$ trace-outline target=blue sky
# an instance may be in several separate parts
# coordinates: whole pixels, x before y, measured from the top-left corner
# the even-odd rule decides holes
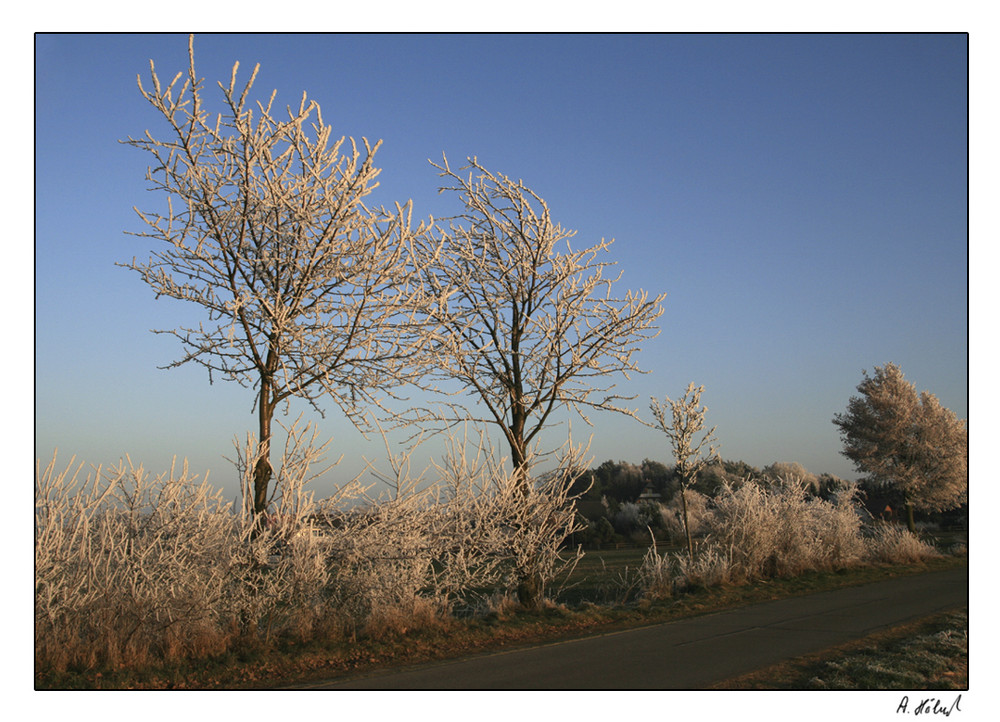
[[[761,465],[796,460],[811,470],[855,478],[830,419],[844,409],[865,369],[895,361],[918,388],[930,390],[961,417],[968,418],[968,44],[964,35],[212,35],[195,38],[196,65],[210,95],[238,59],[242,78],[259,62],[256,89],[262,97],[276,87],[279,103],[295,104],[306,89],[338,134],[382,140],[380,201],[413,199],[415,218],[454,212],[453,199],[436,194],[438,180],[427,159],[477,157],[489,168],[519,178],[546,199],[555,219],[578,232],[577,244],[615,237],[610,258],[620,264],[622,288],[667,293],[659,337],[645,344],[639,363],[649,373],[618,384],[647,418],[649,396],[680,395],[690,380],[704,385],[709,423],[716,425],[722,456]],[[186,68],[186,35],[37,35],[35,47],[35,456],[108,464],[127,454],[153,472],[165,469],[174,455],[233,493],[232,439],[253,429],[252,392],[192,368],[157,370],[180,354],[177,341],[148,331],[198,320],[198,309],[155,298],[137,276],[113,264],[150,255],[150,241],[124,234],[142,227],[130,207],[159,208],[163,199],[145,191],[143,153],[116,141],[156,126],[155,113],[138,94],[135,78],[153,57],[162,78]],[[590,452],[596,464],[608,459],[670,461],[665,437],[619,415],[597,414],[592,429],[577,421],[571,426],[577,441],[593,434]],[[376,461],[385,456],[380,444],[364,442],[332,406],[319,429],[349,477],[362,453]]]

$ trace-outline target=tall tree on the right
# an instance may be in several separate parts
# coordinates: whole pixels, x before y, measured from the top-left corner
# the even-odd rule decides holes
[[[889,362],[883,367],[876,367],[872,376],[864,371],[864,378],[857,388],[861,395],[850,398],[846,413],[835,415],[833,422],[840,430],[844,448],[841,453],[852,461],[859,472],[866,474],[872,482],[894,488],[903,494],[909,530],[914,531],[914,511],[944,511],[958,507],[968,499],[968,436],[965,422],[943,406],[934,395],[926,391],[918,394],[914,385],[906,380],[899,366]]]

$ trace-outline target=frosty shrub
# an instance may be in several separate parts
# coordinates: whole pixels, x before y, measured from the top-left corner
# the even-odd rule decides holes
[[[423,493],[413,492],[389,498],[365,499],[365,504],[338,516],[335,524],[322,532],[330,544],[329,561],[331,569],[327,590],[328,602],[340,615],[350,630],[364,629],[369,632],[401,621],[404,626],[414,615],[426,613],[426,609],[421,603],[422,591],[427,585],[434,553],[428,518],[433,513]]]
[[[770,482],[795,481],[804,486],[808,493],[818,494],[820,487],[818,477],[810,472],[801,464],[797,462],[776,462],[762,469],[761,475]]]
[[[44,470],[37,466],[35,488],[35,662],[42,668],[64,669],[67,665],[139,665],[152,656],[167,658],[200,654],[226,645],[226,629],[219,611],[232,590],[233,573],[239,563],[244,535],[230,505],[203,482],[196,482],[184,465],[178,477],[175,468],[155,478],[127,459],[109,470],[96,469],[80,483],[82,465],[57,472],[55,456]]]
[[[303,639],[319,626],[342,629],[354,621],[353,610],[339,606],[336,591],[338,558],[344,537],[351,538],[357,533],[344,511],[364,502],[365,489],[357,478],[339,487],[330,495],[319,500],[307,485],[334,466],[320,467],[328,444],[316,445],[317,431],[310,423],[302,427],[297,420],[287,430],[287,438],[264,515],[255,510],[254,474],[260,447],[251,433],[243,445],[237,445],[237,457],[233,462],[239,472],[243,490],[240,523],[244,542],[237,551],[232,593],[227,600],[226,609],[241,633],[261,637],[266,644],[274,634],[293,634]]]
[[[433,466],[439,483],[437,500],[439,512],[435,519],[434,536],[437,540],[435,562],[430,571],[430,580],[435,593],[450,602],[462,599],[468,602],[477,596],[477,591],[488,589],[499,583],[503,576],[504,556],[493,548],[494,535],[491,514],[494,502],[491,490],[494,480],[503,478],[505,473],[501,463],[493,454],[484,436],[474,450],[470,451],[467,437],[461,441],[449,437],[444,458]]]
[[[736,487],[730,484],[724,486],[715,500],[716,515],[713,519],[710,532],[715,549],[730,556],[735,576],[747,579],[782,575],[792,575],[813,569],[830,569],[849,565],[861,560],[866,553],[860,534],[861,519],[855,512],[853,494],[843,494],[831,502],[810,496],[798,482],[788,480],[773,484],[748,482]]]
[[[734,571],[732,555],[726,553],[715,545],[708,545],[699,549],[692,559],[689,555],[675,554],[676,572],[674,586],[679,589],[695,587],[707,587],[716,586],[733,581],[734,577]]]
[[[583,554],[580,549],[565,551],[562,544],[570,535],[586,528],[578,519],[572,487],[585,465],[580,462],[586,450],[568,443],[560,452],[555,469],[534,478],[525,485],[523,471],[507,472],[504,459],[496,454],[482,433],[470,452],[467,437],[460,442],[453,440],[442,463],[436,467],[446,499],[441,505],[445,526],[437,532],[440,550],[436,557],[434,582],[442,594],[472,596],[477,589],[498,583],[508,589],[528,579],[537,581],[540,596],[547,587],[570,570]],[[538,460],[530,454],[525,461],[527,470],[536,467]]]
[[[669,598],[678,590],[694,587],[711,587],[732,581],[732,561],[729,555],[724,553],[714,545],[709,545],[698,548],[693,557],[686,551],[682,553],[659,553],[654,542],[646,554],[638,571],[640,593],[644,598],[653,600]]]
[[[55,456],[46,469],[36,469],[35,601],[36,659],[39,669],[61,670],[69,666],[136,666],[151,662],[223,651],[235,643],[267,641],[280,634],[306,635],[330,615],[333,536],[320,531],[328,509],[349,504],[360,490],[353,482],[319,504],[305,487],[322,452],[307,433],[292,426],[267,515],[253,515],[249,504],[237,510],[206,483],[173,468],[155,478],[127,458],[111,470],[97,469],[80,483],[80,466],[57,472]],[[252,481],[253,458],[241,453],[238,463],[245,484]],[[246,449],[256,446],[250,438]]]
[[[914,534],[902,526],[886,523],[876,523],[872,529],[872,533],[866,540],[869,557],[872,561],[884,563],[910,563],[923,561],[941,555],[934,547],[922,541]]]
[[[642,593],[649,598],[662,598],[682,588],[742,582],[778,576],[791,576],[814,570],[832,570],[870,562],[893,563],[918,562],[938,555],[937,551],[901,526],[877,523],[872,527],[863,527],[854,487],[845,487],[826,500],[812,495],[799,480],[786,478],[775,483],[748,479],[738,485],[725,483],[705,517],[705,538],[694,554],[659,555],[654,547],[647,554],[640,571]],[[665,516],[665,526],[683,539],[683,526],[675,512]]]
[[[563,549],[565,539],[580,528],[570,490],[580,468],[580,449],[568,447],[554,470],[524,483],[480,440],[471,455],[462,446],[435,468],[437,478],[427,485],[422,474],[411,474],[408,455],[389,456],[389,472],[372,472],[385,491],[375,496],[356,478],[320,500],[306,485],[331,467],[320,468],[325,446],[315,444],[316,431],[292,424],[264,514],[254,509],[255,438],[238,445],[235,463],[245,489],[240,509],[182,468],[153,477],[127,459],[109,471],[98,469],[81,481],[82,465],[57,471],[56,460],[36,469],[35,601],[36,659],[39,671],[79,667],[130,666],[224,651],[236,645],[267,645],[278,639],[400,632],[419,624],[438,623],[457,602],[482,609],[496,589],[530,576],[545,590],[571,569],[583,552]]]
[[[708,497],[693,489],[685,490],[687,505],[688,522],[692,538],[698,538],[704,535],[711,527],[711,518],[714,513],[710,505],[710,501]],[[681,494],[677,492],[667,504],[659,504],[658,509],[662,526],[666,530],[669,540],[674,544],[682,544],[686,543]]]
[[[626,501],[621,503],[614,515],[613,520],[613,525],[617,533],[627,535],[635,529],[640,526],[640,504]]]
[[[536,479],[526,494],[518,488],[515,479],[510,476],[502,477],[497,485],[494,498],[495,519],[494,544],[510,571],[505,584],[508,588],[529,580],[537,587],[537,594],[519,594],[519,599],[546,599],[546,591],[559,578],[567,575],[583,555],[581,548],[563,551],[563,542],[571,534],[586,528],[578,522],[574,504],[567,494],[567,490],[572,483],[570,473],[564,466]]]
[[[637,533],[644,539],[647,528],[658,528],[662,526],[659,507],[656,503],[648,501],[630,502],[626,501],[620,504],[613,518],[613,523],[615,531],[625,536],[629,536]]]
[[[655,600],[660,599],[666,599],[672,597],[674,586],[674,578],[676,574],[676,559],[667,554],[659,554],[654,539],[639,568],[639,586],[644,597]]]

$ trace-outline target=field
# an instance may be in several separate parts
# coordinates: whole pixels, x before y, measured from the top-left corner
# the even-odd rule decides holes
[[[637,571],[641,566],[647,552],[646,548],[630,546],[619,549],[609,549],[589,550],[565,579],[558,579],[554,586],[563,588],[556,599],[571,606],[587,601],[597,604],[610,604],[623,602],[635,589]]]

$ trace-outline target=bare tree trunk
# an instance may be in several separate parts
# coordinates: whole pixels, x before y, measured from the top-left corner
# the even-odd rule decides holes
[[[516,402],[512,402],[510,426],[508,430],[508,440],[511,451],[511,460],[514,473],[518,478],[519,485],[523,485],[527,491],[526,486],[529,482],[528,475],[528,461],[524,433],[527,416],[521,405]],[[520,393],[520,389],[515,389],[511,394]]]
[[[276,404],[276,391],[274,387],[274,376],[278,367],[279,358],[277,338],[273,332],[269,337],[267,356],[261,373],[258,406],[258,454],[254,469],[254,515],[259,516],[266,511],[268,499],[268,488],[273,475],[273,468],[270,460],[271,424]]]
[[[527,494],[530,481],[526,455],[521,444],[511,443],[512,462],[513,472],[517,480],[518,487],[523,494]]]
[[[266,511],[269,484],[273,473],[270,458],[271,424],[274,408],[270,392],[270,385],[266,380],[262,380],[258,406],[258,420],[259,430],[257,456],[253,474],[254,490],[254,515],[258,516]]]
[[[684,484],[682,483],[680,491],[681,493],[683,517],[687,546],[689,555],[689,559],[693,562],[694,558],[693,551],[693,544],[689,526],[688,511],[686,500],[686,489]]]
[[[514,409],[512,413],[512,422],[510,443],[513,471],[519,489],[526,497],[529,491],[530,479],[528,462],[524,439],[525,416]],[[536,571],[522,570],[519,576],[516,590],[519,604],[527,610],[538,610],[541,605],[543,586],[540,574]]]
[[[518,601],[525,609],[533,611],[538,610],[541,606],[542,585],[540,575],[536,572],[522,575],[519,581],[517,589]]]

